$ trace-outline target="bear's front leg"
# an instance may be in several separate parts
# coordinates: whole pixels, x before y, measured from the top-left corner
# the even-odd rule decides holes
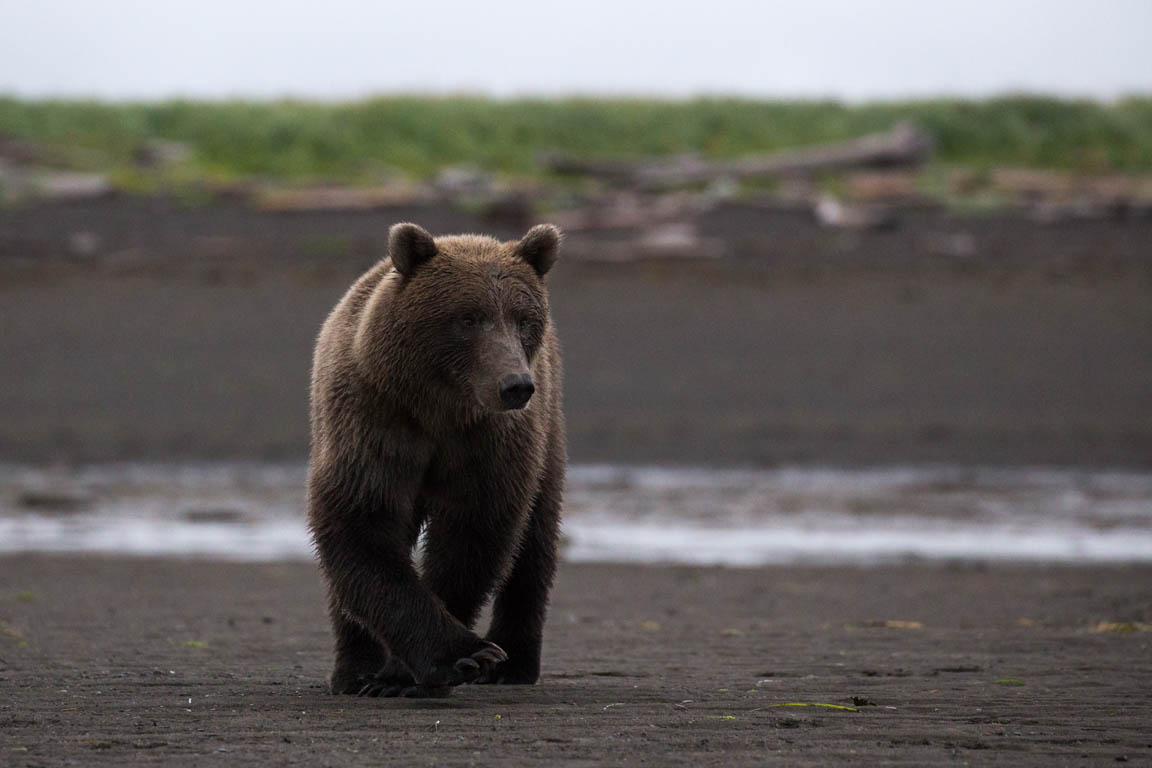
[[[557,454],[551,459],[512,570],[494,602],[492,621],[487,638],[506,650],[509,658],[480,676],[477,683],[500,684],[535,684],[540,676],[543,629],[547,611],[548,598],[556,570],[556,555],[559,532],[563,459]]]
[[[410,547],[420,526],[413,513],[414,491],[405,483],[393,483],[383,495],[370,499],[356,496],[357,484],[336,474],[314,473],[310,496],[312,526],[318,554],[329,584],[330,608],[337,637],[337,659],[333,691],[339,693],[358,693],[352,688],[373,661],[379,670],[385,647],[411,671],[418,685],[430,688],[449,687],[471,682],[508,657],[498,646],[477,636],[452,616],[423,583],[412,565]],[[373,650],[364,635],[375,640],[380,652]]]
[[[427,688],[452,687],[473,681],[507,658],[503,650],[496,645],[479,637],[450,616],[419,579],[409,563],[389,568],[381,557],[351,556],[346,550],[337,567],[328,566],[333,591],[340,610],[355,623],[365,627],[409,669],[418,684]],[[357,693],[345,686],[342,692]]]

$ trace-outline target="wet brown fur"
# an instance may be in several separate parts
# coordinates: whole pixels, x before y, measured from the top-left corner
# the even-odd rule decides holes
[[[332,692],[377,695],[442,695],[462,682],[534,683],[538,679],[543,625],[555,564],[565,460],[560,357],[543,278],[558,253],[559,232],[548,225],[534,228],[519,242],[503,243],[476,234],[434,238],[416,226],[404,224],[390,232],[389,256],[358,279],[327,318],[316,345],[312,383],[312,447],[309,477],[309,521],[329,592],[330,615],[336,640]],[[495,384],[501,373],[530,371],[536,392],[522,410],[502,410]],[[494,594],[493,620],[485,639],[472,632],[481,607]],[[415,568],[412,556],[421,529],[426,530],[421,568]]]

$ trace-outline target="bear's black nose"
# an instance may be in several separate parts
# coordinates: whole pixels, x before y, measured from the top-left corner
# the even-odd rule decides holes
[[[501,401],[506,410],[520,409],[526,405],[534,393],[535,389],[531,374],[507,374],[499,380],[499,389]]]

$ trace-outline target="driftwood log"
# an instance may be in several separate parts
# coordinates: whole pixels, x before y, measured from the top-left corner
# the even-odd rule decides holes
[[[595,176],[622,186],[644,189],[659,189],[723,179],[808,175],[824,171],[857,168],[889,168],[920,165],[929,159],[933,150],[932,138],[913,124],[902,121],[887,132],[869,135],[841,143],[803,148],[764,155],[747,156],[727,161],[708,161],[693,155],[680,156],[671,160],[585,159],[550,153],[539,158],[542,166],[559,173]]]

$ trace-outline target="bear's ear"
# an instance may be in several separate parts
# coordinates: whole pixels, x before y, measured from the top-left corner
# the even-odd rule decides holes
[[[436,246],[432,235],[418,225],[411,223],[397,223],[390,229],[388,243],[388,254],[396,270],[403,275],[408,276],[419,266],[437,254]]]
[[[532,228],[517,245],[516,251],[517,255],[529,264],[542,278],[557,261],[562,235],[558,228],[550,224],[541,224]]]

